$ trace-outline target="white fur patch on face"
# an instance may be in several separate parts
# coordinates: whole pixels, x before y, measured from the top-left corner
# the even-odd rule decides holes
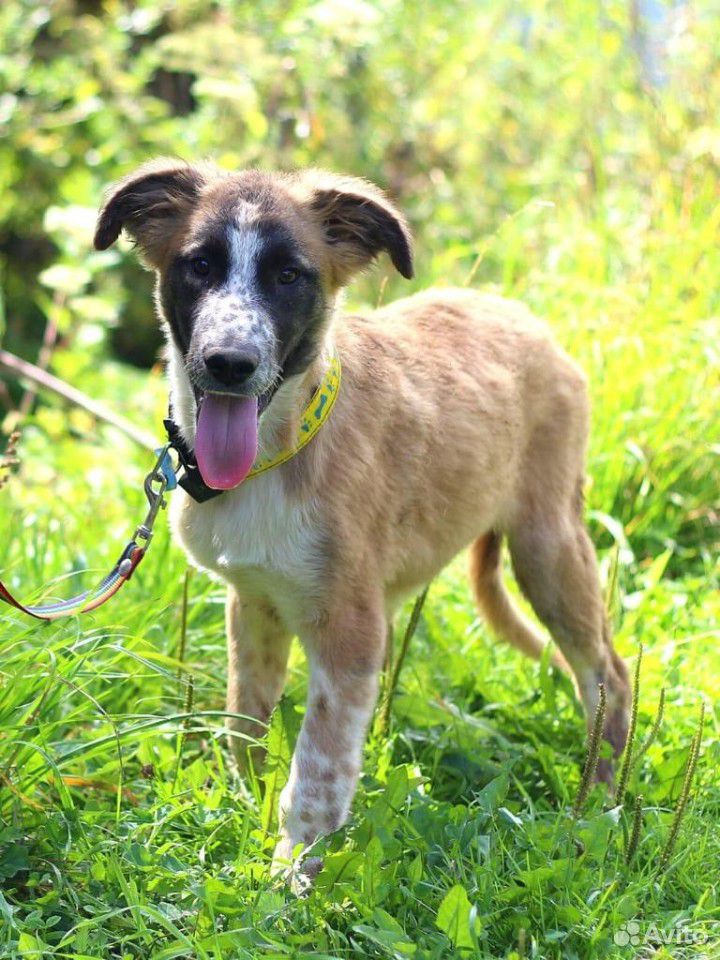
[[[182,436],[186,443],[192,447],[195,439],[196,413],[196,402],[191,383],[188,377],[182,353],[169,334],[167,338],[168,374],[171,386],[172,414],[175,421],[178,425]]]
[[[226,287],[229,293],[244,299],[251,299],[256,295],[257,273],[257,266],[262,247],[260,234],[257,228],[246,220],[230,228],[228,232],[229,263]]]
[[[241,350],[251,348],[259,354],[260,360],[257,370],[248,386],[253,393],[260,393],[269,388],[279,373],[276,357],[277,342],[272,320],[262,305],[258,276],[258,264],[262,249],[262,240],[260,232],[252,217],[248,213],[227,230],[228,267],[226,278],[222,285],[207,292],[203,297],[194,320],[190,354],[196,359],[189,361],[202,383],[201,358],[206,350],[232,348]]]

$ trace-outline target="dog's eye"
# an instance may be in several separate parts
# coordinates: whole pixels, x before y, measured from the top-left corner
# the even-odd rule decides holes
[[[294,283],[299,278],[300,274],[299,270],[291,267],[286,267],[279,272],[278,277],[278,281],[280,284],[287,285]]]
[[[208,277],[210,270],[210,265],[208,260],[204,258],[196,258],[191,261],[191,267],[194,274],[200,277]]]

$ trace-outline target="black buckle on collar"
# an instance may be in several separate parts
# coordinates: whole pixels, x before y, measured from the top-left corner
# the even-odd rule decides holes
[[[172,417],[172,407],[170,407],[169,414],[163,422],[168,438],[169,444],[176,452],[183,470],[182,474],[178,479],[178,484],[198,503],[203,503],[220,495],[225,491],[210,488],[202,479],[194,453],[187,445],[180,433],[179,427]]]

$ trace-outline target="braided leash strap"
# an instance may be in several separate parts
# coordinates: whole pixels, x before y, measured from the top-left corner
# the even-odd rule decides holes
[[[157,514],[165,505],[164,492],[176,487],[176,477],[169,454],[169,447],[165,446],[158,452],[158,458],[152,471],[145,478],[144,487],[150,508],[143,523],[138,527],[110,572],[93,588],[68,599],[35,605],[23,605],[13,595],[0,580],[0,600],[39,620],[50,621],[63,617],[92,611],[106,602],[129,580],[146,553],[152,536],[152,530]]]
[[[0,600],[37,619],[49,621],[79,613],[85,613],[95,609],[111,598],[130,577],[144,556],[147,550],[132,539],[126,546],[114,567],[97,586],[68,599],[43,604],[27,606],[19,602],[0,580]]]

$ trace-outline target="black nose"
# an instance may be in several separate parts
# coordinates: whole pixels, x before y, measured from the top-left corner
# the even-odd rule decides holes
[[[217,380],[226,385],[239,385],[247,381],[256,370],[260,360],[259,353],[251,348],[241,350],[229,349],[210,349],[205,351],[204,358],[207,369]]]

